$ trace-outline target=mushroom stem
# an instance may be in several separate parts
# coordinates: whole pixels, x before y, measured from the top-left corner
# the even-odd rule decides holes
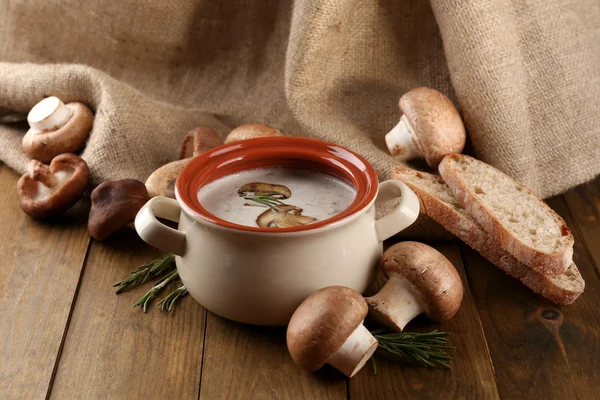
[[[417,147],[419,142],[415,135],[414,130],[410,124],[406,116],[402,115],[400,122],[388,133],[386,134],[385,139],[388,149],[393,156],[395,156],[400,160],[409,160],[422,156],[422,151]]]
[[[50,170],[46,165],[36,160],[31,160],[27,166],[28,174],[30,178],[41,183],[49,188],[55,187],[58,181],[56,176]]]
[[[422,296],[414,286],[408,280],[401,276],[391,276],[389,280],[379,292],[375,295],[366,299],[367,302],[374,318],[383,325],[397,332],[402,332],[405,326],[413,319],[420,314],[428,311],[428,307]]]
[[[27,120],[32,130],[36,133],[41,133],[48,130],[55,130],[65,125],[71,118],[73,114],[73,110],[64,104],[61,100],[53,96],[44,99],[35,105],[28,114]]]
[[[342,345],[331,357],[327,362],[329,364],[351,378],[360,370],[376,350],[378,346],[378,342],[364,325],[361,322],[357,327]]]

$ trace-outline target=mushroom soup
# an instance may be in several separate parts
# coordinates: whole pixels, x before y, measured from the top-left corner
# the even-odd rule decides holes
[[[272,167],[243,171],[223,177],[200,188],[198,198],[201,205],[210,213],[221,219],[240,225],[250,226],[286,228],[305,225],[330,218],[344,211],[353,201],[357,193],[350,184],[324,173],[305,169]]]

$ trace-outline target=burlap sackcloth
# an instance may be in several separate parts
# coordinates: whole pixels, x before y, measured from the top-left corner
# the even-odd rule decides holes
[[[396,103],[402,94],[415,86],[430,86],[443,92],[460,106],[476,156],[506,171],[544,197],[558,193],[600,174],[600,2],[596,0],[543,0],[399,1],[381,0],[227,1],[157,0],[135,1],[3,1],[0,7],[0,115],[24,114],[44,96],[55,95],[66,101],[83,101],[96,112],[95,126],[82,157],[89,163],[95,182],[131,177],[143,180],[157,167],[177,158],[181,140],[188,130],[199,125],[211,126],[224,136],[234,127],[245,122],[263,121],[291,135],[310,136],[338,143],[364,155],[385,179],[395,162],[385,149],[383,137],[401,117]],[[0,160],[22,173],[27,161],[19,145],[27,124],[0,124]]]

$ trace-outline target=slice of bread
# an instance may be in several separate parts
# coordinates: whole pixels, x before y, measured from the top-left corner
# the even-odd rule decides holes
[[[460,154],[452,154],[445,157],[439,167],[440,174],[453,194],[485,231],[507,251],[524,264],[540,273],[555,275],[564,273],[572,263],[574,238],[563,219],[538,197],[525,187],[495,168],[471,157]]]
[[[584,291],[585,283],[575,264],[571,264],[564,274],[556,275],[546,275],[529,268],[520,262],[507,252],[482,229],[456,199],[441,177],[403,167],[397,167],[392,172],[393,178],[403,181],[417,194],[421,202],[421,210],[431,217],[453,234],[509,275],[519,280],[527,287],[551,301],[560,305],[571,304]]]

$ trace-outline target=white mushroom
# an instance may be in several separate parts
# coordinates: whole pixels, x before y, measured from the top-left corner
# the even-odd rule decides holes
[[[450,261],[436,250],[424,244],[416,242],[402,242],[388,248],[382,257],[381,264],[382,271],[390,279],[377,294],[366,299],[372,315],[382,324],[397,332],[401,332],[407,324],[419,314],[425,313],[427,317],[437,322],[442,322],[454,316],[460,307],[463,294],[463,288],[460,276]]]
[[[73,102],[65,105],[58,97],[48,97],[36,104],[29,113],[27,118],[30,128],[22,140],[23,151],[31,158],[44,162],[49,162],[55,157],[64,153],[75,153],[84,147],[93,125],[94,118],[92,112],[84,104]]]
[[[458,112],[450,100],[440,92],[429,88],[414,88],[400,98],[399,107],[403,114],[399,122],[385,137],[386,144],[391,154],[404,161],[417,158],[424,158],[430,167],[436,168],[446,154],[462,152],[466,139],[465,128]]]
[[[349,288],[340,286],[331,286],[317,291],[307,298],[294,313],[289,323],[286,338],[288,349],[292,358],[296,364],[311,372],[318,370],[325,364],[329,364],[349,377],[353,377],[363,366],[376,350],[378,346],[378,342],[362,323],[368,311],[365,301],[359,293]]]

